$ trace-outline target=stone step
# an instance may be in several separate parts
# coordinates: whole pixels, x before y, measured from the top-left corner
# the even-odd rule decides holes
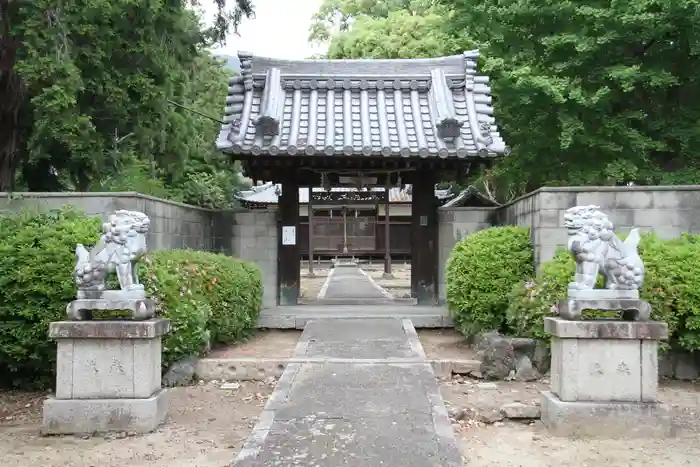
[[[221,381],[263,380],[269,377],[280,378],[288,364],[299,363],[319,364],[336,363],[359,364],[382,364],[423,363],[427,362],[431,365],[436,376],[446,378],[456,374],[468,374],[473,371],[478,371],[481,363],[477,360],[455,359],[366,359],[319,358],[298,357],[285,358],[203,358],[198,361],[195,372],[195,379],[206,381],[216,380]]]

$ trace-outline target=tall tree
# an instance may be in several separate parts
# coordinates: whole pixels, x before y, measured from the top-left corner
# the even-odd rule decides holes
[[[313,42],[327,43],[338,34],[349,31],[357,19],[379,19],[386,18],[393,12],[404,12],[412,16],[421,16],[429,10],[436,4],[436,0],[324,0],[318,11],[313,17],[309,39]]]
[[[413,14],[407,10],[398,10],[389,12],[386,17],[378,17],[364,16],[358,17],[350,29],[337,33],[331,38],[328,49],[328,58],[419,58],[440,56],[453,53],[457,45],[455,39],[440,28],[445,18],[442,10],[436,7],[425,11],[420,16]]]
[[[498,0],[443,0],[451,11],[446,27],[453,37],[477,37],[482,41],[486,69],[494,79],[495,108],[507,140],[514,148],[513,154],[497,166],[492,174],[501,186],[517,187],[518,191],[530,190],[543,185],[613,184],[700,183],[700,154],[696,149],[700,143],[700,8],[695,0],[648,0],[624,1],[524,0],[504,3]]]
[[[0,0],[0,120],[0,191],[12,190],[20,168],[22,182],[31,190],[86,189],[101,174],[116,170],[125,154],[137,156],[155,176],[159,167],[168,167],[182,158],[181,153],[167,149],[172,140],[166,131],[176,117],[169,101],[177,101],[186,88],[190,70],[206,46],[221,39],[245,17],[252,15],[251,0],[234,0],[232,9],[226,10],[226,0],[216,0],[219,11],[213,27],[203,29],[193,11],[191,2],[164,0],[35,0],[31,2],[16,0]]]

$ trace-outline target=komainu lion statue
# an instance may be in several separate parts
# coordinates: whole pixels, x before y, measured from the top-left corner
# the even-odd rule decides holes
[[[594,290],[599,272],[605,276],[605,289],[621,291],[638,291],[644,282],[644,265],[638,253],[640,238],[639,229],[632,229],[624,242],[619,239],[613,231],[613,225],[608,216],[600,211],[597,205],[571,207],[565,214],[565,226],[568,232],[568,248],[576,260],[575,280],[569,284],[569,290]]]
[[[144,290],[143,285],[139,284],[136,268],[136,263],[147,250],[146,235],[150,226],[150,219],[144,214],[140,212],[124,210],[118,210],[109,216],[108,221],[102,225],[103,233],[95,246],[89,250],[80,243],[76,248],[76,263],[73,274],[78,288],[78,299],[101,298],[105,289],[105,280],[110,273],[115,272],[118,279],[121,291],[131,292]]]

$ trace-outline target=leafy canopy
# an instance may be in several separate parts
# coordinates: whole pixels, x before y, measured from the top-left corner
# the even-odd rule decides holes
[[[454,54],[477,47],[482,51],[479,67],[491,76],[496,122],[513,152],[490,169],[473,173],[500,201],[542,186],[600,184],[669,184],[700,183],[700,154],[695,149],[700,141],[700,82],[700,4],[693,0],[666,1],[656,0],[617,1],[529,0],[508,3],[498,0],[325,0],[315,17],[310,33],[310,39],[328,43],[329,58],[410,58]]]
[[[213,151],[219,123],[172,104],[177,103],[211,116],[219,116],[224,101],[229,74],[206,48],[224,38],[245,17],[252,15],[251,0],[226,1],[216,0],[218,14],[213,26],[203,26],[196,12],[197,2],[158,0],[78,0],[20,2],[16,0],[0,0],[2,39],[0,43],[0,116],[4,124],[0,134],[0,191],[28,189],[34,191],[109,189],[132,189],[197,203],[208,196],[187,197],[184,186],[206,176],[228,183],[220,189],[230,193],[237,183],[235,167]]]

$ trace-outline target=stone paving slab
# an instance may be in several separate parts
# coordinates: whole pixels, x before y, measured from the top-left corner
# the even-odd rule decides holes
[[[362,360],[349,359],[344,361],[295,363],[288,365],[251,436],[234,463],[233,467],[288,467],[297,466],[320,467],[459,467],[463,465],[431,365],[426,359],[414,328],[409,320],[377,319],[363,326],[358,320],[325,320],[309,322],[297,345],[294,357],[305,357],[309,351],[331,358],[337,354],[354,350],[377,360],[372,363]],[[396,363],[383,356],[387,354],[407,354],[413,362]],[[383,345],[370,345],[371,337],[378,339]]]
[[[311,412],[329,418],[346,418],[344,419],[390,417],[394,414],[411,412],[430,415],[432,407],[425,396],[426,386],[422,383],[433,384],[435,378],[428,364],[380,365],[356,364],[335,364],[303,364],[295,377],[294,383],[286,400],[281,406],[277,407],[276,419],[285,419],[301,418]]]
[[[345,358],[361,358],[365,359],[380,358],[410,358],[416,356],[408,341],[400,320],[391,319],[373,321],[371,326],[366,320],[351,320],[334,321],[330,322],[326,320],[311,321],[305,328],[299,342],[298,348],[305,356],[312,357]]]
[[[336,342],[315,342],[310,344],[307,350],[306,356],[316,358],[320,357],[337,358],[374,359],[381,358],[385,359],[410,358],[414,356],[412,350],[408,344],[385,340],[366,341],[348,343]]]
[[[363,319],[348,319],[338,320],[334,319],[330,320],[319,319],[308,323],[305,327],[300,340],[305,341],[313,340],[327,342],[363,342],[369,340],[389,340],[399,342],[406,342],[406,336],[400,320],[392,319],[379,319],[369,323]]]
[[[356,267],[336,267],[329,281],[324,299],[375,299],[385,301],[387,297]]]
[[[457,467],[462,465],[455,455],[445,451],[434,431],[430,417],[416,417],[399,423],[389,419],[355,420],[329,419],[310,416],[305,418],[275,423],[267,437],[264,448],[256,458],[248,458],[235,466],[240,467],[288,467],[295,466],[322,467]]]

